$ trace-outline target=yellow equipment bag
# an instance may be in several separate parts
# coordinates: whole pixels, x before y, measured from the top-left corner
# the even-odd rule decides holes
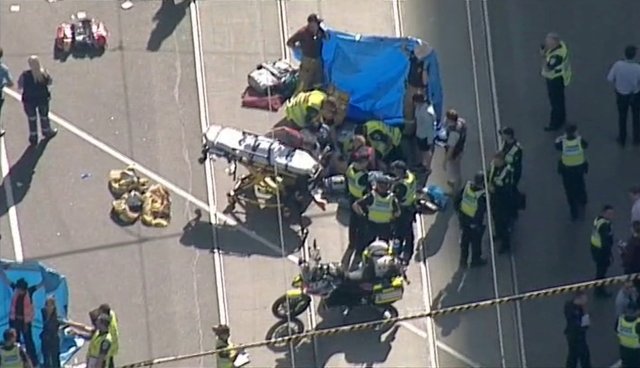
[[[133,190],[143,193],[148,189],[150,183],[148,179],[140,177],[131,165],[123,170],[111,170],[109,174],[109,189],[114,196],[119,197]]]
[[[169,225],[171,218],[171,200],[169,192],[166,187],[159,184],[155,184],[150,186],[147,192],[143,196],[143,205],[141,221],[144,225],[152,227],[165,227]]]
[[[404,290],[404,281],[402,277],[395,277],[391,280],[391,284],[384,285],[382,284],[378,284],[374,285],[374,304],[389,304],[397,301],[402,299]]]

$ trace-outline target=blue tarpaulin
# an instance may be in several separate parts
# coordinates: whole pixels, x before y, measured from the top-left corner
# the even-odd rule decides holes
[[[336,86],[339,90],[349,93],[351,99],[347,115],[350,120],[361,121],[377,119],[391,125],[401,124],[404,120],[403,111],[405,84],[409,69],[408,52],[404,49],[413,50],[420,42],[416,39],[357,35],[326,28],[327,38],[323,43],[322,57],[324,66],[325,81]],[[425,59],[429,76],[429,96],[434,105],[437,118],[442,117],[443,101],[443,94],[436,51],[432,51]],[[301,58],[297,49],[295,53],[296,58]]]
[[[59,317],[65,321],[68,315],[69,293],[67,282],[64,276],[38,262],[32,261],[20,263],[0,259],[0,272],[4,272],[10,282],[14,283],[22,277],[30,286],[42,285],[33,294],[32,301],[35,313],[35,317],[32,326],[32,332],[33,340],[41,362],[42,362],[40,334],[42,330],[42,316],[40,310],[44,306],[46,298],[50,295],[55,296]],[[9,319],[10,307],[13,291],[11,287],[4,280],[0,280],[0,333],[9,327]],[[61,332],[61,364],[67,363],[70,359],[82,346],[84,340],[80,338],[66,335]]]

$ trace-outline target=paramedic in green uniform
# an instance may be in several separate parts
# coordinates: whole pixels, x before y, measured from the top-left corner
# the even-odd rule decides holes
[[[5,368],[31,368],[32,365],[25,351],[17,342],[17,334],[15,329],[6,329],[3,334],[3,343],[0,347],[0,367]]]

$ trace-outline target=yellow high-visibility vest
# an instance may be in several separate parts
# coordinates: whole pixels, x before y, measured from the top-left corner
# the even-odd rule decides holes
[[[405,194],[400,205],[404,207],[408,207],[414,205],[417,198],[417,183],[416,176],[411,172],[407,170],[407,175],[399,184],[404,186],[406,190]]]
[[[366,137],[372,148],[383,157],[389,154],[393,148],[400,145],[402,138],[402,133],[400,129],[396,127],[392,127],[379,120],[371,120],[365,123]],[[386,140],[381,140],[376,138],[379,134],[387,138]]]
[[[307,117],[307,108],[311,108],[320,111],[323,103],[327,96],[324,92],[316,90],[308,92],[300,93],[287,102],[285,109],[285,115],[287,119],[292,121],[301,128],[305,128],[308,124]]]
[[[20,353],[20,346],[16,343],[12,349],[8,350],[0,349],[0,361],[2,368],[23,368],[24,364],[21,358]]]
[[[106,356],[107,362],[113,355],[113,346],[114,346],[112,337],[110,333],[106,333],[102,334],[97,332],[95,332],[91,338],[88,353],[89,358],[96,358],[100,357],[100,349],[102,344],[105,340],[111,342],[111,347]]]
[[[584,150],[581,143],[581,136],[577,136],[572,139],[567,139],[566,137],[562,137],[562,150],[561,161],[563,165],[570,167],[579,166],[585,163],[585,155]]]
[[[609,220],[606,219],[602,217],[599,216],[594,220],[593,224],[593,228],[591,236],[591,245],[596,248],[601,248],[602,246],[602,240],[600,234],[600,227],[605,224],[609,223]]]
[[[570,84],[572,76],[572,71],[570,63],[568,49],[565,43],[561,41],[559,47],[553,50],[549,51],[545,53],[545,60],[548,64],[552,57],[557,56],[561,57],[563,61],[560,65],[553,69],[549,70],[545,67],[543,67],[542,72],[542,76],[547,79],[554,79],[558,77],[563,77],[564,86],[568,86]]]
[[[369,221],[380,224],[388,224],[393,220],[394,216],[393,201],[394,197],[393,194],[389,194],[383,197],[374,191],[373,194],[373,202],[368,209],[368,217]]]
[[[478,202],[480,198],[484,193],[483,189],[473,191],[471,182],[467,182],[463,192],[462,200],[460,206],[460,211],[467,216],[471,217],[471,218],[475,217],[476,213],[478,209]]]
[[[347,180],[347,184],[349,192],[355,199],[359,199],[363,197],[367,188],[359,184],[359,182],[363,176],[367,175],[367,171],[359,171],[355,169],[354,164],[350,164],[345,174]]]
[[[216,354],[217,362],[217,368],[233,368],[234,366],[233,364],[238,354],[237,350],[233,349],[234,348],[234,344],[230,342],[226,342],[222,340],[218,339],[216,342],[216,350],[226,348],[230,348],[232,349],[227,351],[222,354]]]
[[[640,322],[640,318],[636,318],[635,320],[630,322],[626,320],[624,316],[620,316],[618,320],[617,331],[619,343],[622,346],[631,349],[640,349],[640,336],[636,332],[636,327]]]

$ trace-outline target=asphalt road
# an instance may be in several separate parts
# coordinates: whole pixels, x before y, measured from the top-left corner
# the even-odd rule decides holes
[[[459,252],[457,222],[451,211],[425,218],[419,246],[427,254],[425,265],[415,262],[408,272],[412,282],[398,307],[403,314],[479,300],[589,279],[593,272],[587,246],[591,219],[605,201],[619,208],[615,230],[626,238],[629,206],[625,191],[640,175],[636,148],[619,149],[615,144],[615,112],[612,93],[603,76],[626,44],[635,42],[632,18],[640,9],[631,1],[617,1],[614,9],[594,0],[579,2],[528,1],[487,1],[491,38],[487,38],[483,1],[401,0],[397,19],[391,1],[234,1],[208,0],[198,2],[210,122],[264,133],[281,115],[239,108],[247,73],[259,62],[283,56],[282,40],[301,25],[309,12],[319,12],[332,27],[362,34],[409,35],[427,39],[439,53],[447,107],[454,107],[469,121],[471,134],[462,170],[469,178],[495,150],[496,123],[514,127],[525,148],[525,175],[522,187],[527,194],[529,207],[518,221],[513,256],[496,256],[495,265],[456,273]],[[80,136],[63,129],[40,156],[27,150],[25,119],[18,103],[8,98],[2,117],[9,131],[4,139],[12,174],[2,185],[12,185],[22,242],[15,241],[6,204],[2,208],[0,257],[15,258],[12,244],[21,244],[26,258],[40,259],[67,275],[72,291],[71,316],[84,321],[88,309],[106,300],[119,312],[122,328],[121,362],[209,349],[213,341],[207,328],[221,316],[231,324],[233,339],[239,342],[262,340],[276,320],[270,315],[270,304],[283,293],[298,269],[292,260],[301,255],[295,230],[281,224],[275,211],[237,213],[237,220],[258,235],[250,237],[230,225],[210,225],[205,218],[184,232],[183,227],[196,207],[174,194],[174,223],[167,229],[119,228],[108,219],[107,171],[123,164]],[[11,14],[5,2],[0,10],[0,44],[5,50],[5,61],[17,76],[29,54],[39,54],[55,78],[52,112],[192,194],[191,201],[207,201],[205,175],[197,163],[200,129],[190,18],[187,7],[161,8],[158,1],[138,2],[132,10],[123,12],[115,2],[85,1],[36,2],[15,0],[21,10]],[[440,367],[501,366],[553,367],[562,365],[566,352],[561,311],[564,296],[524,303],[519,314],[515,304],[435,319],[436,350],[429,341],[432,328],[425,320],[412,321],[391,332],[345,334],[275,352],[265,348],[251,350],[252,366],[308,367],[386,366],[424,367],[436,359]],[[549,116],[543,82],[539,77],[537,48],[541,39],[550,30],[559,32],[569,45],[573,58],[574,82],[568,91],[569,118],[590,142],[589,205],[586,222],[571,224],[555,168],[554,135],[541,131]],[[52,29],[77,10],[85,10],[105,21],[112,33],[111,50],[99,59],[51,61]],[[590,337],[594,366],[609,366],[617,360],[611,301],[597,301],[591,307],[593,325]],[[338,260],[346,248],[346,231],[332,208],[324,213],[310,209],[311,231],[327,260]],[[221,163],[214,164],[214,206],[221,211],[231,184]],[[212,257],[208,251],[214,243],[221,249],[225,308],[219,312]],[[314,314],[300,316],[307,327],[336,325],[336,317]],[[493,52],[497,99],[492,98],[488,43]],[[442,183],[444,177],[436,156],[433,183]],[[484,253],[491,258],[488,234]]]
[[[78,136],[63,128],[43,151],[27,150],[27,124],[19,103],[8,96],[2,117],[8,132],[3,140],[7,151],[22,243],[25,258],[41,260],[66,276],[71,290],[70,317],[88,323],[87,312],[100,303],[109,302],[118,314],[121,328],[121,348],[118,362],[123,363],[160,356],[198,352],[211,347],[214,341],[208,328],[218,320],[213,264],[207,248],[212,240],[200,237],[199,247],[194,247],[193,234],[183,234],[183,227],[193,215],[194,206],[173,194],[173,222],[167,229],[150,229],[137,225],[121,229],[108,218],[111,198],[106,187],[109,170],[124,168],[123,164],[88,142],[86,136]],[[190,23],[187,12],[160,7],[161,2],[139,2],[128,12],[121,11],[117,1],[61,1],[54,3],[27,0],[0,3],[0,43],[6,52],[4,60],[16,76],[25,68],[27,55],[37,54],[54,78],[52,112],[200,199],[206,200],[204,172],[198,163],[200,132]],[[93,59],[68,59],[64,64],[51,59],[55,26],[81,9],[104,21],[111,32],[111,47],[102,57]],[[2,210],[2,257],[13,258],[6,212]],[[11,4],[20,4],[20,12],[9,12]],[[212,360],[207,357],[203,365],[212,366]]]

